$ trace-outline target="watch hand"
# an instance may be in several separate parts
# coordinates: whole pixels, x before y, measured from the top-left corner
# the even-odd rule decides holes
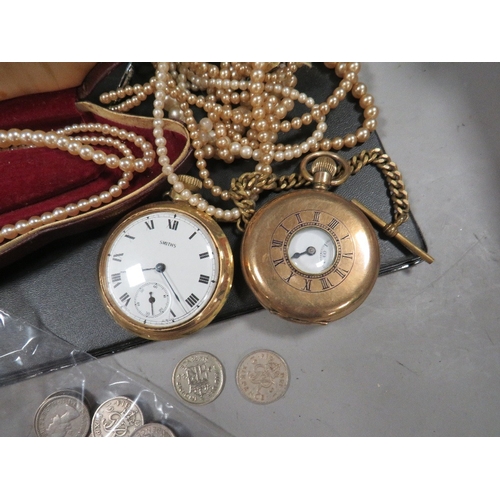
[[[159,263],[155,266],[155,270],[161,274],[164,278],[170,288],[171,289],[174,296],[181,306],[183,308],[184,312],[188,312],[184,306],[183,303],[177,294],[174,288],[167,277],[168,276],[164,273],[166,272],[166,268],[165,264],[161,263]]]
[[[154,305],[155,299],[153,295],[153,292],[149,292],[150,298],[149,296],[149,301],[151,305],[151,314],[154,315]]]
[[[303,252],[297,252],[291,257],[292,259],[297,258],[304,254],[313,255],[316,253],[316,249],[314,247],[310,246]]]

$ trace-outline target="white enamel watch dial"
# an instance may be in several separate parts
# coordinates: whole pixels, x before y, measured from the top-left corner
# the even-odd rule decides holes
[[[326,231],[320,228],[312,226],[307,226],[297,231],[291,238],[287,247],[287,254],[293,266],[304,273],[315,275],[322,273],[333,265],[337,253],[334,241],[330,234]]]
[[[124,327],[145,338],[159,340],[175,338],[195,331],[209,323],[219,311],[224,303],[232,283],[233,265],[231,250],[223,232],[213,220],[182,202],[163,202],[149,205],[131,213],[117,225],[110,235],[101,252],[99,268],[99,279],[102,298],[110,314]]]

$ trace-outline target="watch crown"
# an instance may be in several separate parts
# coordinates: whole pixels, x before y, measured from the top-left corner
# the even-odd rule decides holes
[[[311,172],[313,175],[313,183],[315,188],[320,189],[328,189],[331,181],[335,176],[337,172],[337,165],[335,161],[331,157],[327,156],[321,156],[316,159],[312,164],[311,168]]]

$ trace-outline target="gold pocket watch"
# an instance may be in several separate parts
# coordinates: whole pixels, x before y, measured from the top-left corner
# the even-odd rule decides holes
[[[301,163],[302,175],[313,182],[313,189],[290,192],[271,201],[258,210],[247,225],[242,243],[241,254],[243,273],[247,283],[263,307],[284,318],[295,322],[325,324],[345,316],[355,310],[367,297],[374,285],[379,272],[380,260],[378,240],[371,224],[361,210],[350,202],[328,191],[329,187],[341,184],[352,173],[349,164],[339,156],[328,152],[319,152],[306,156]],[[308,163],[313,160],[310,174],[307,168]]]
[[[121,220],[110,233],[100,252],[98,271],[100,293],[106,308],[112,317],[123,327],[146,339],[155,340],[175,339],[194,332],[209,324],[216,316],[224,304],[232,286],[234,265],[232,252],[227,238],[220,227],[212,218],[190,206],[186,201],[175,200],[171,201],[156,202],[137,209]]]

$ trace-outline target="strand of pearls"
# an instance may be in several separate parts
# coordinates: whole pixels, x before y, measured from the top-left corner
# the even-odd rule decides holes
[[[26,147],[43,147],[65,151],[84,160],[113,169],[119,168],[123,172],[120,179],[107,190],[100,193],[67,205],[28,219],[5,225],[0,230],[0,244],[6,240],[11,240],[32,230],[56,221],[60,221],[109,203],[120,196],[124,189],[128,188],[135,172],[143,172],[148,168],[152,166],[156,155],[152,146],[145,138],[131,131],[101,123],[89,123],[85,124],[77,124],[54,131],[46,132],[39,130],[20,129],[0,130],[0,149],[8,149]],[[127,141],[138,147],[143,153],[142,157],[136,158],[130,148],[123,141]],[[108,154],[93,147],[98,145],[114,148],[121,156],[114,154]],[[99,135],[74,135],[85,133]]]
[[[341,82],[323,102],[317,104],[313,98],[295,88],[298,82],[296,72],[303,63],[222,63],[218,65],[207,63],[157,63],[155,76],[143,85],[128,86],[102,95],[101,102],[108,103],[131,95],[126,101],[112,107],[117,111],[127,112],[154,92],[153,118],[158,121],[154,128],[158,158],[173,189],[192,205],[218,219],[228,221],[238,220],[241,214],[238,209],[224,210],[212,206],[198,194],[193,195],[173,172],[166,150],[161,121],[165,111],[169,111],[169,118],[182,120],[189,131],[199,176],[205,189],[223,201],[231,200],[235,193],[214,184],[207,166],[207,160],[218,158],[229,164],[240,158],[256,161],[255,172],[263,181],[273,174],[272,164],[292,160],[310,152],[336,150],[352,147],[367,140],[376,128],[378,112],[373,96],[368,93],[366,86],[358,80],[360,63],[325,63],[325,67],[334,70]],[[362,126],[343,136],[328,138],[326,116],[346,98],[349,92],[357,99],[364,115]],[[297,143],[278,143],[278,133],[284,134],[314,123],[314,130],[308,138]],[[306,106],[307,111],[299,116],[287,119],[297,103]],[[255,201],[263,189],[254,186],[247,195]],[[192,111],[197,108],[206,113],[206,117],[196,120]]]
[[[203,212],[218,219],[229,221],[239,219],[240,213],[238,209],[226,210],[221,209],[209,204],[199,193],[193,194],[184,184],[174,172],[167,154],[166,141],[164,137],[163,128],[164,105],[166,97],[166,92],[169,63],[159,63],[157,66],[155,92],[155,99],[153,105],[153,134],[155,138],[156,150],[158,161],[162,167],[162,171],[176,193],[177,193],[192,206]]]

